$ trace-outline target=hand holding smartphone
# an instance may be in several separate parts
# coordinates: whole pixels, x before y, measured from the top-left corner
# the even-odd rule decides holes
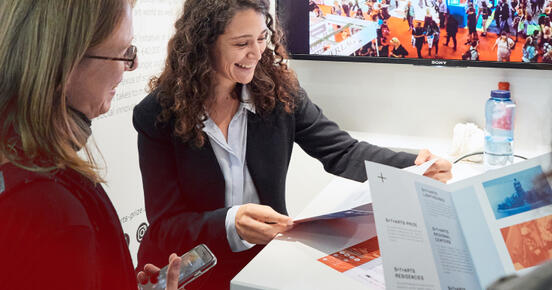
[[[216,258],[206,245],[200,244],[188,252],[181,256],[181,261],[180,272],[178,280],[178,285],[179,289],[183,287],[216,265]],[[158,282],[153,285],[150,281],[146,284],[140,284],[139,286],[141,290],[165,290],[167,282],[167,272],[168,266],[161,269],[157,278]]]

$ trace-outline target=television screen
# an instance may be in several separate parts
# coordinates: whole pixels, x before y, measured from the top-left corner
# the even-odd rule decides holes
[[[426,65],[480,66],[526,68],[552,69],[552,30],[551,25],[552,1],[538,0],[342,0],[277,0],[277,20],[285,32],[287,46],[292,58],[303,59],[408,63]]]

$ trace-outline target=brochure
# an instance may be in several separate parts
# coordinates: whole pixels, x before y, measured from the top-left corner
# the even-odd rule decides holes
[[[385,276],[385,283],[388,289],[484,289],[499,277],[514,273],[523,274],[552,257],[552,191],[549,181],[542,174],[550,169],[551,153],[494,170],[453,183],[447,184],[403,170],[371,162],[365,162],[372,199],[377,232]]]
[[[318,261],[347,276],[359,281],[372,289],[385,289],[383,270],[378,244],[377,237],[372,238],[360,243],[318,259]]]
[[[367,182],[363,183],[339,177],[335,177],[306,207],[301,213],[294,217],[294,223],[300,223],[323,219],[329,219],[368,215],[372,214],[371,199]]]
[[[301,213],[294,217],[294,223],[302,223],[316,220],[342,218],[369,215],[373,213],[369,186],[367,181],[363,183],[336,176],[306,207]],[[416,174],[423,174],[437,159],[433,159],[418,166],[413,166],[403,169]]]

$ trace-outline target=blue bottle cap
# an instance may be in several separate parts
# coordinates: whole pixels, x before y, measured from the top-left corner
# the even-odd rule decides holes
[[[502,90],[492,90],[491,93],[491,97],[493,98],[506,99],[510,99],[510,91]]]

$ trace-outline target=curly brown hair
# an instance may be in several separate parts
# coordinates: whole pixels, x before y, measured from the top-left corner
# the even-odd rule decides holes
[[[184,142],[190,142],[199,147],[203,146],[205,138],[202,131],[203,123],[206,118],[205,106],[210,101],[212,89],[215,61],[212,56],[211,52],[218,37],[224,33],[226,27],[237,12],[252,9],[265,16],[267,27],[269,31],[267,47],[255,69],[254,76],[248,86],[253,103],[258,114],[265,115],[275,109],[277,104],[281,104],[285,112],[290,113],[296,108],[294,98],[299,87],[297,79],[294,73],[286,64],[287,53],[283,43],[283,35],[270,14],[268,0],[186,0],[184,6],[182,14],[175,24],[176,31],[168,44],[168,54],[164,69],[160,76],[152,78],[149,85],[151,92],[155,91],[162,110],[156,121],[165,124],[174,121],[173,133]]]

